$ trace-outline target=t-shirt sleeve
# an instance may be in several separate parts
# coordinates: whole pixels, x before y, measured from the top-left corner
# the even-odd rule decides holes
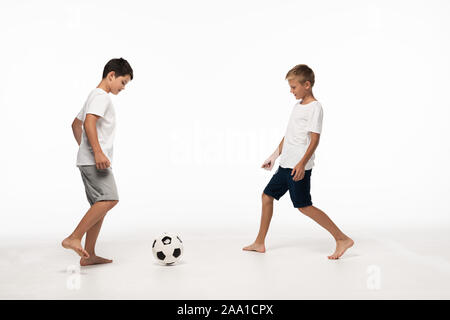
[[[83,108],[82,108],[76,117],[78,119],[82,121],[83,121]]]
[[[86,114],[93,114],[97,115],[101,117],[105,117],[104,116],[108,107],[110,103],[109,98],[106,94],[102,94],[94,97],[91,102],[87,105],[86,110]]]
[[[311,132],[319,133],[319,135],[322,131],[323,111],[321,105],[317,105],[313,110],[310,118],[308,122],[307,130]]]

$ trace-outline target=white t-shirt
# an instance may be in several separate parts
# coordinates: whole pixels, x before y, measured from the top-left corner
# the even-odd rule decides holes
[[[321,104],[317,101],[313,101],[304,105],[303,105],[298,102],[294,105],[288,124],[284,140],[280,161],[280,166],[284,168],[294,168],[303,157],[310,143],[310,132],[321,133],[322,129],[323,112]],[[315,155],[313,154],[305,166],[305,170],[313,169]]]
[[[101,148],[103,152],[112,164],[113,156],[113,142],[114,140],[116,123],[115,118],[115,111],[109,94],[101,88],[96,88],[91,91],[83,107],[76,117],[84,123],[87,114],[92,114],[100,116],[96,124],[98,139]],[[82,138],[77,155],[77,166],[84,165],[95,165],[95,160],[93,151],[83,126]]]

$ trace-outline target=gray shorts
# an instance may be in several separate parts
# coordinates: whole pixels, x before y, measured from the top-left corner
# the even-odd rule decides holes
[[[87,198],[91,206],[97,201],[112,200],[119,200],[117,189],[113,173],[111,167],[106,169],[98,170],[95,165],[89,165],[85,166],[78,166],[81,173],[82,178],[85,188]]]

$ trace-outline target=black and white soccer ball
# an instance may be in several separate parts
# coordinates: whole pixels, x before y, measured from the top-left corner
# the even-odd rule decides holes
[[[158,262],[164,265],[170,265],[180,260],[180,259],[183,254],[183,244],[179,236],[175,234],[165,232],[160,236],[153,241],[152,247],[152,251],[155,258]]]

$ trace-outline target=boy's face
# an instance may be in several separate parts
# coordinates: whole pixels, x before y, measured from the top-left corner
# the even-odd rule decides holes
[[[297,78],[290,78],[292,79],[288,79],[288,81],[290,88],[290,92],[294,95],[297,100],[302,99],[311,91],[311,86],[309,81],[307,81],[302,84],[299,82]]]
[[[112,94],[116,95],[121,91],[124,89],[127,84],[131,79],[130,75],[128,75],[116,77],[114,71],[111,71],[107,76],[110,89]]]

